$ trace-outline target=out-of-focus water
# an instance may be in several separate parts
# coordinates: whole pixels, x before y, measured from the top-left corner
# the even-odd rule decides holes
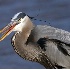
[[[12,18],[15,13],[16,15],[16,13],[21,11],[29,15],[30,16],[32,16],[38,19],[44,20],[40,21],[36,20],[37,21],[33,20],[33,22],[36,24],[43,24],[41,25],[45,24],[49,25],[49,22],[51,26],[66,30],[66,31],[70,31],[70,0],[0,0],[0,28],[4,27],[6,25],[10,22],[11,18],[11,16]],[[27,68],[28,70],[28,68],[31,69],[35,68],[35,69],[39,68],[41,69],[45,68],[41,65],[35,62],[33,62],[27,61],[18,56],[14,51],[12,46],[11,45],[11,38],[13,34],[12,32],[6,39],[1,42],[0,43],[0,68],[18,68],[16,69],[20,68],[24,68],[23,69]],[[43,22],[45,20],[48,22],[44,23],[46,22]]]

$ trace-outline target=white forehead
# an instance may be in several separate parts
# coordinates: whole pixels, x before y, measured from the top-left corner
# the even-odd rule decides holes
[[[14,27],[13,31],[17,31],[22,32],[22,29],[29,23],[27,23],[29,19],[28,15],[27,17],[26,15],[25,17],[21,19],[20,23]]]
[[[14,16],[11,20],[11,21],[15,21],[13,20],[16,19],[19,14],[23,12],[20,12],[14,15]]]

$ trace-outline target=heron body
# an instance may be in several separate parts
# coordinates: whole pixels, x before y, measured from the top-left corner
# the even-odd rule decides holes
[[[14,49],[16,52],[18,54],[23,58],[27,60],[33,61],[37,62],[41,64],[46,68],[70,68],[70,56],[69,51],[70,53],[69,48],[70,50],[70,44],[68,44],[62,41],[55,39],[50,39],[47,35],[45,30],[44,32],[40,30],[38,31],[39,26],[35,26],[27,15],[21,12],[19,13],[18,13],[13,17],[11,27],[6,28],[2,29],[2,33],[3,32],[5,31],[4,35],[3,36],[1,39],[1,40],[11,32],[13,31],[17,31],[16,32],[12,39],[12,44],[14,48]],[[18,22],[17,20],[18,18]],[[8,30],[6,31],[4,30]],[[43,28],[42,29],[43,31]]]

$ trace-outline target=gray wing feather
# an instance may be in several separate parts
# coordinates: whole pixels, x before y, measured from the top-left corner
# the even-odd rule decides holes
[[[51,39],[57,39],[54,41],[58,40],[61,41],[62,44],[62,46],[59,46],[59,48],[57,47],[57,45],[55,45],[52,41],[52,44],[50,42],[48,43],[46,42],[46,44],[45,45],[49,47],[45,47],[46,48],[46,51],[45,51],[52,62],[55,63],[63,67],[70,68],[70,56],[69,55],[65,55],[63,52],[60,51],[65,50],[67,52],[67,54],[70,54],[70,33],[68,31],[62,30],[62,29],[54,28],[55,27],[47,26],[47,25],[42,26],[42,25],[38,25],[34,28],[34,30],[32,31],[34,35],[34,41],[37,42],[40,38],[44,38],[45,37],[45,38],[47,37]],[[53,44],[54,46],[51,45]],[[50,43],[50,44],[49,44]],[[49,44],[49,45],[48,45]],[[68,45],[67,45],[68,44]]]
[[[70,44],[70,32],[60,29],[49,26],[45,25],[38,25],[34,28],[33,32],[35,33],[33,33],[35,36],[35,40],[36,42],[39,38],[48,37],[52,39],[56,39],[67,43]]]

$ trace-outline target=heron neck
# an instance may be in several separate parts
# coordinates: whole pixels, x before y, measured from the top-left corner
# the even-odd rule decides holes
[[[21,34],[20,32],[22,40],[24,40],[24,44],[26,42],[31,32],[31,30],[32,30],[34,26],[30,19],[28,17],[28,19],[24,28],[23,27]]]
[[[34,26],[32,22],[27,15],[27,21],[26,19],[25,25],[22,30],[22,31],[18,33],[18,31],[15,36],[14,34],[15,37],[15,44],[19,43],[21,46],[21,43],[25,44],[30,34],[32,29],[33,29]],[[14,39],[14,37],[12,38]],[[13,40],[13,41],[14,41],[14,40]]]

